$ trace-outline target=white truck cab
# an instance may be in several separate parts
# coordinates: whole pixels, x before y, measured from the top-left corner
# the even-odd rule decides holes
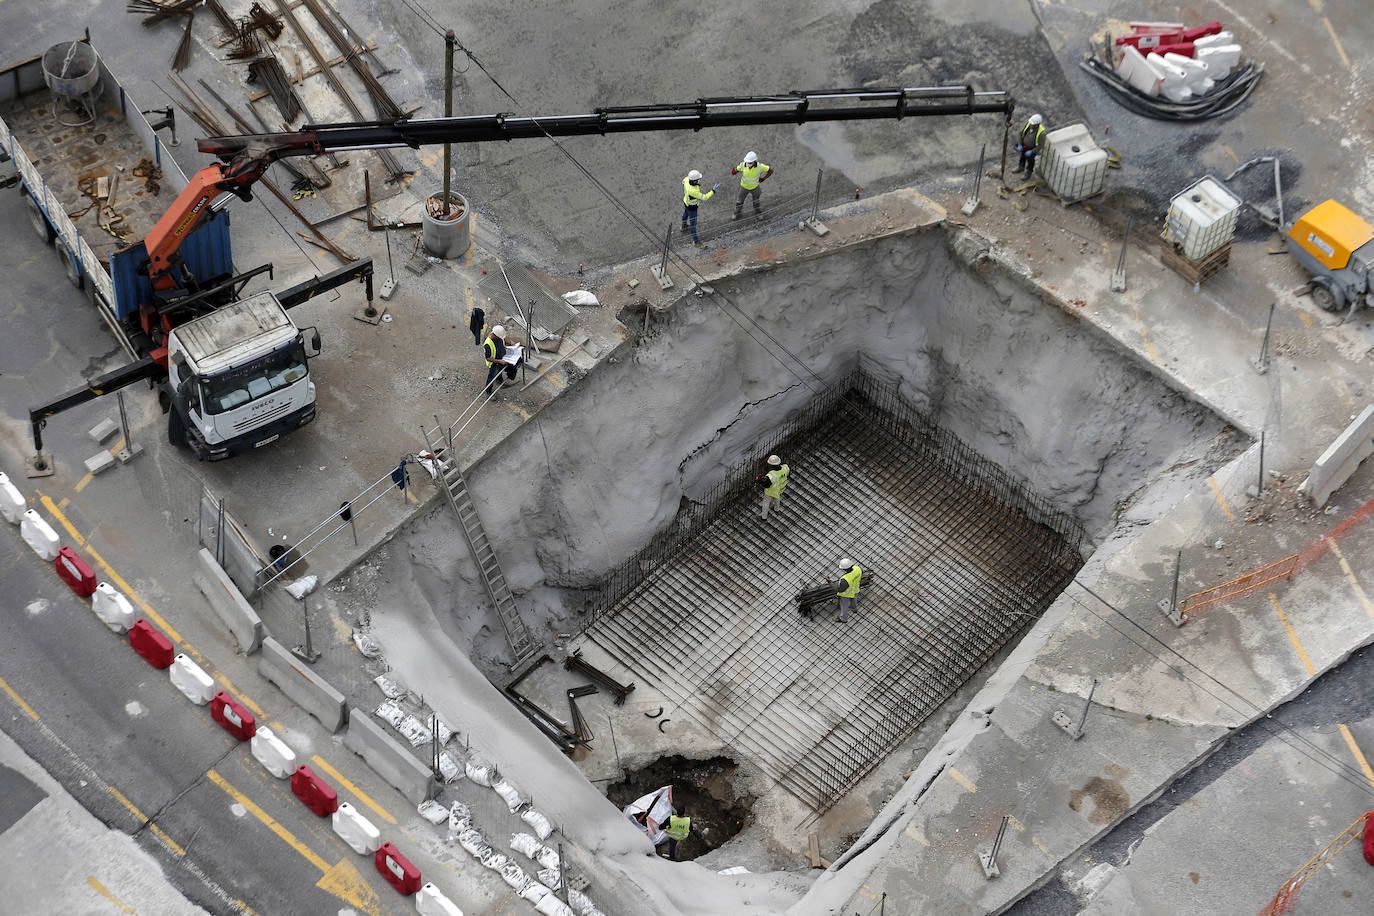
[[[319,333],[314,331],[307,351],[304,332],[296,327],[274,294],[264,290],[173,328],[168,335],[168,378],[164,392],[169,405],[169,440],[173,445],[192,448],[201,460],[218,460],[267,445],[284,435],[310,423],[316,416],[316,388],[309,376],[307,361],[320,353]]]

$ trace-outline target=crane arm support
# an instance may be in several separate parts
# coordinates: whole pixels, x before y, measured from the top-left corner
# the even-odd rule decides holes
[[[145,379],[155,380],[162,377],[165,370],[149,357],[91,379],[83,386],[68,392],[49,402],[29,409],[29,415],[36,453],[42,453],[41,430],[49,417]]]

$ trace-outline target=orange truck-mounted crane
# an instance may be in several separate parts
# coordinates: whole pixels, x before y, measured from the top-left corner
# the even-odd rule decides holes
[[[173,444],[192,446],[200,457],[212,460],[267,444],[286,431],[307,423],[314,417],[314,386],[307,378],[306,359],[318,352],[318,333],[313,336],[311,354],[287,317],[260,300],[254,307],[259,318],[273,311],[275,349],[246,366],[223,367],[215,355],[233,349],[227,336],[233,324],[210,311],[185,309],[184,290],[200,290],[206,279],[193,276],[181,254],[198,229],[212,222],[232,197],[251,201],[254,185],[278,159],[345,151],[523,139],[826,121],[891,119],[997,113],[1009,124],[1015,103],[1006,92],[957,87],[818,90],[767,96],[705,98],[685,103],[597,109],[587,114],[516,118],[505,114],[309,125],[292,132],[201,139],[198,149],[221,160],[196,172],[146,237],[146,270],[153,294],[138,305],[139,323],[149,342],[149,361],[167,374],[161,397],[169,413],[169,437]],[[40,429],[48,416],[159,371],[138,363],[95,380],[53,402],[29,410],[36,448],[41,452]],[[284,414],[276,429],[241,429],[250,408],[255,416]],[[353,277],[346,268],[325,279],[337,284]],[[189,334],[178,323],[189,318],[203,326]],[[288,392],[299,391],[308,404],[293,407]],[[261,398],[281,399],[282,405],[264,409]],[[368,294],[371,299],[370,260],[367,266]],[[221,310],[237,303],[218,303]]]

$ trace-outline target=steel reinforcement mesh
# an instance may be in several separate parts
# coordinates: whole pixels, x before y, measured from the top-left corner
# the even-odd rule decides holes
[[[1079,526],[903,402],[892,388],[859,369],[822,394],[706,498],[682,512],[672,527],[607,577],[588,609],[584,635],[673,700],[675,716],[691,718],[819,813],[837,802],[1007,643],[1023,633],[1064,588],[1081,565]],[[846,625],[832,620],[833,607],[807,617],[797,612],[794,595],[837,576],[836,559],[849,555],[869,571],[857,611]],[[780,509],[765,522],[759,516],[761,493],[752,483],[759,459],[774,450],[788,460],[792,474]]]

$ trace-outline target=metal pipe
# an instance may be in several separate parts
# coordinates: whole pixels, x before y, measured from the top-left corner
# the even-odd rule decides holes
[[[453,81],[456,38],[454,30],[448,29],[445,36],[445,104],[444,113],[446,118],[451,118],[453,113]],[[443,159],[444,178],[443,183],[443,217],[447,219],[449,211],[451,172],[451,143],[445,143]]]

